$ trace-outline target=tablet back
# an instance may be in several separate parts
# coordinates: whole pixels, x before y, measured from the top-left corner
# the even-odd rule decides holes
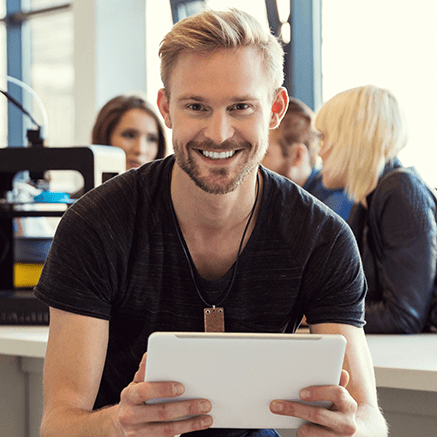
[[[346,339],[340,335],[272,334],[257,334],[157,332],[151,335],[148,342],[148,350],[145,381],[177,381],[183,384],[186,390],[183,396],[175,399],[207,398],[212,404],[213,428],[297,428],[303,423],[301,419],[276,415],[270,412],[269,405],[271,401],[276,399],[299,400],[299,390],[309,386],[322,385],[335,385],[339,383],[346,345]],[[162,402],[164,399],[156,399],[147,403]]]

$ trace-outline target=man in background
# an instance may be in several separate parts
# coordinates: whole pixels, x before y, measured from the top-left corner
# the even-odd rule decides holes
[[[270,131],[268,152],[261,163],[267,168],[293,181],[327,205],[345,220],[348,218],[353,202],[342,189],[328,189],[323,185],[321,169],[317,167],[317,158],[319,146],[319,136],[313,125],[314,112],[308,106],[298,99],[290,97],[289,107],[279,127]]]

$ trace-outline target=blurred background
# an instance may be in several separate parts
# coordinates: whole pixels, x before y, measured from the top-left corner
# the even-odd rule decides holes
[[[143,89],[154,104],[160,86],[158,50],[159,44],[174,22],[205,7],[216,9],[234,7],[250,12],[283,40],[287,52],[286,85],[290,94],[301,99],[314,109],[337,93],[351,87],[370,83],[391,89],[400,101],[405,111],[409,127],[410,142],[400,156],[405,166],[414,165],[431,185],[437,186],[437,146],[433,133],[436,117],[437,39],[435,35],[435,20],[437,16],[437,3],[433,0],[417,0],[413,3],[394,0],[371,0],[361,1],[339,0],[129,0],[0,0],[0,89],[7,90],[18,99],[37,121],[43,122],[43,115],[31,95],[5,79],[5,75],[19,79],[33,88],[40,98],[47,113],[46,146],[65,147],[90,144],[90,133],[97,111],[109,99],[121,93]],[[27,145],[25,135],[30,121],[0,94],[0,148]],[[58,182],[60,190],[72,181],[64,175]]]

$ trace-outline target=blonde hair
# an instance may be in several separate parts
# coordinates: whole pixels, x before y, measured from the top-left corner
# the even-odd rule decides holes
[[[171,73],[177,61],[179,54],[185,51],[203,54],[211,53],[217,50],[244,47],[256,47],[262,55],[274,92],[283,84],[283,63],[284,53],[282,47],[277,38],[270,33],[263,30],[259,22],[247,13],[232,8],[224,11],[205,10],[197,14],[182,20],[175,24],[170,32],[166,35],[161,43],[159,53],[161,60],[161,78],[165,88],[168,93]]]
[[[407,132],[405,118],[397,100],[392,93],[387,90],[370,85],[351,89],[338,94],[323,105],[316,115],[315,126],[320,133],[325,136],[328,143],[327,147],[331,148],[329,166],[332,175],[345,181],[345,190],[354,201],[366,204],[366,196],[374,190],[386,163],[393,159],[406,144],[407,140]]]

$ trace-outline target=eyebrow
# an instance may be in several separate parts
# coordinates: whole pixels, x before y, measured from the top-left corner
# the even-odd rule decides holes
[[[229,100],[234,102],[255,101],[259,101],[259,98],[256,97],[252,95],[245,95],[241,96],[235,96],[230,98]],[[193,101],[202,102],[208,101],[204,97],[196,95],[182,95],[178,100],[182,102],[185,101],[189,100]]]

